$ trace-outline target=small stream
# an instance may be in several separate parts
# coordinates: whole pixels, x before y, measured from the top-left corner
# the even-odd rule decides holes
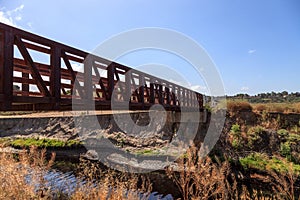
[[[47,182],[46,188],[51,188],[51,189],[55,194],[57,191],[61,191],[64,193],[68,195],[70,195],[75,191],[76,187],[80,186],[85,184],[85,181],[77,178],[72,172],[63,172],[56,170],[49,170],[44,177]],[[162,200],[173,200],[173,198],[171,194],[166,195],[164,196],[156,192],[152,192],[148,198],[147,195],[141,193],[139,194],[140,198],[140,199],[155,200],[161,199]]]

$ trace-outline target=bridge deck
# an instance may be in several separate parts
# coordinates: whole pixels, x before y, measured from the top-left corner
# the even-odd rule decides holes
[[[111,109],[111,100],[122,103],[130,100],[129,109],[134,110],[143,110],[148,109],[154,104],[161,104],[168,110],[178,110],[183,107],[190,108],[203,108],[203,96],[199,93],[193,91],[181,86],[105,59],[57,42],[42,37],[7,25],[0,23],[0,110],[4,111],[15,110],[72,110],[72,101],[79,105],[89,100],[94,100],[96,109],[105,110]]]

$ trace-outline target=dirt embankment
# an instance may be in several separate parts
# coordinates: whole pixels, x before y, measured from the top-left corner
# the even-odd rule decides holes
[[[50,117],[44,117],[38,118],[34,117],[28,118],[0,118],[0,137],[27,137],[59,139],[64,141],[76,139],[77,140],[84,140],[88,138],[96,138],[105,137],[110,139],[113,143],[122,145],[123,146],[134,147],[138,148],[150,146],[151,147],[159,147],[170,141],[174,133],[174,123],[169,120],[165,123],[164,127],[156,126],[148,128],[152,131],[142,131],[135,135],[125,134],[118,126],[113,115],[109,114],[95,116],[91,115],[82,116]],[[131,113],[130,116],[133,121],[140,126],[144,126],[148,124],[150,119],[148,113]],[[129,124],[126,128],[128,130],[132,129]],[[118,115],[122,116],[123,114]]]
[[[126,134],[121,130],[119,128],[114,119],[113,115],[109,114],[104,114],[96,116],[53,116],[45,117],[45,113],[43,113],[43,117],[38,118],[36,117],[0,118],[0,137],[28,137],[49,138],[65,140],[77,139],[82,140],[88,138],[107,137],[116,143],[122,143],[122,145],[135,147],[160,146],[172,140],[173,137],[179,124],[168,118],[164,127],[157,126],[152,127],[150,132],[145,132],[145,131],[135,135]],[[250,111],[239,111],[232,113],[228,112],[224,127],[224,134],[228,133],[233,124],[239,124],[242,126],[254,126],[263,124],[271,130],[291,127],[300,125],[300,114],[268,113],[257,113]],[[130,115],[133,121],[140,126],[146,126],[149,122],[149,115],[146,113],[131,113]],[[199,126],[197,138],[203,139],[209,123],[201,123]],[[130,130],[130,126],[125,128]]]

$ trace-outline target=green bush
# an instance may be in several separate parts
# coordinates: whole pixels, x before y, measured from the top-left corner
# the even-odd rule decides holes
[[[239,149],[242,146],[241,141],[242,143],[241,131],[240,126],[241,125],[236,124],[232,125],[230,133],[233,137],[232,144],[231,144],[235,149]]]
[[[267,159],[268,159],[266,155],[259,153],[253,153],[251,154],[250,154],[246,157],[242,158],[239,160],[242,166],[246,169],[252,168],[256,168],[262,170],[264,170],[266,167],[267,163]]]
[[[300,135],[299,134],[295,134],[291,133],[290,135],[289,133],[288,140],[289,141],[295,143],[300,142]]]
[[[252,147],[255,142],[258,142],[262,140],[261,135],[265,130],[262,126],[254,126],[256,127],[252,127],[248,130],[247,134],[248,138],[248,145]]]
[[[232,143],[232,147],[236,149],[240,149],[242,146],[241,141],[238,139],[233,139]]]
[[[252,153],[254,154],[249,154],[249,155],[243,158],[240,158],[239,161],[243,167],[243,168],[247,169],[252,168],[266,171],[270,170],[274,170],[278,172],[288,171],[289,169],[289,165],[292,165],[293,171],[298,173],[299,171],[300,173],[300,165],[298,165],[281,158],[273,157],[270,160],[267,155],[259,153]]]
[[[289,134],[289,132],[285,129],[281,129],[277,131],[277,135],[278,134],[280,138],[286,138]]]
[[[240,135],[241,131],[240,126],[241,125],[236,124],[232,125],[231,129],[231,133],[233,133],[235,135]]]
[[[291,149],[290,142],[284,142],[286,143],[281,143],[280,148],[280,154],[285,157],[290,161],[292,161]]]

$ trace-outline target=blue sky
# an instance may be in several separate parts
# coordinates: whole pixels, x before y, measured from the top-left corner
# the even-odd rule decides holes
[[[285,90],[291,92],[300,91],[299,83],[300,65],[300,1],[294,0],[266,0],[262,1],[256,0],[229,0],[225,1],[217,0],[180,1],[176,0],[152,1],[132,0],[125,1],[117,0],[105,1],[93,0],[79,1],[75,0],[51,1],[45,0],[41,1],[35,0],[0,0],[0,20],[5,23],[11,24],[35,33],[90,52],[94,50],[99,44],[114,35],[131,29],[147,27],[158,27],[170,29],[180,32],[192,38],[206,50],[216,65],[223,80],[226,94],[246,93],[253,94],[262,92],[279,91]],[[151,62],[174,66],[179,72],[186,71],[185,76],[193,87],[201,90],[205,89],[205,83],[193,76],[192,72],[183,69],[188,67],[186,63],[161,52],[146,51],[133,55],[123,56],[118,61],[133,67]]]

